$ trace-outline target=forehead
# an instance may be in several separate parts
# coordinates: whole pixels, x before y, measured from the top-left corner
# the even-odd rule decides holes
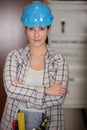
[[[45,26],[37,26],[33,27],[26,27],[29,28],[33,28],[37,29],[42,28],[48,28]]]

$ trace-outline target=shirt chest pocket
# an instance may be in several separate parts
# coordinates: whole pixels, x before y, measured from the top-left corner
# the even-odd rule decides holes
[[[27,67],[22,63],[20,64],[18,64],[17,69],[17,78],[19,81],[19,82],[23,83],[24,77],[25,76]]]

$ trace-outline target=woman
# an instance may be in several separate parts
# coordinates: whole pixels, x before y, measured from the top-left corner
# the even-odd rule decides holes
[[[46,114],[49,118],[49,122],[47,126],[46,125],[46,130],[65,130],[64,122],[63,111],[61,107],[65,99],[66,95],[68,79],[68,66],[66,61],[63,55],[55,53],[54,51],[50,49],[46,43],[46,40],[51,27],[51,25],[53,21],[53,16],[49,7],[39,1],[35,1],[25,7],[22,15],[21,20],[25,28],[25,30],[29,43],[25,48],[26,49],[20,48],[21,49],[11,51],[8,55],[6,61],[4,71],[4,82],[5,90],[7,94],[7,99],[4,111],[1,122],[1,130],[12,130],[12,123],[14,119],[17,119],[17,114],[18,110],[20,110],[24,112],[25,116],[26,130],[31,130],[38,127],[42,120],[42,113]]]

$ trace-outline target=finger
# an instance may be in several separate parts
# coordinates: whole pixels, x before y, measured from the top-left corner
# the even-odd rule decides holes
[[[61,89],[61,93],[64,94],[66,94],[66,89]]]
[[[66,93],[62,93],[59,95],[64,96],[66,95]]]
[[[14,83],[18,84],[20,82],[16,79],[14,79]]]
[[[58,81],[57,84],[60,85],[62,84],[62,81]]]

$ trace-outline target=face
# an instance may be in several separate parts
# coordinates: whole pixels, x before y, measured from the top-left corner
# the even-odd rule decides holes
[[[27,37],[29,41],[30,46],[36,46],[34,47],[44,46],[46,43],[45,42],[49,31],[48,27],[28,27],[30,28],[26,28],[26,31]]]

